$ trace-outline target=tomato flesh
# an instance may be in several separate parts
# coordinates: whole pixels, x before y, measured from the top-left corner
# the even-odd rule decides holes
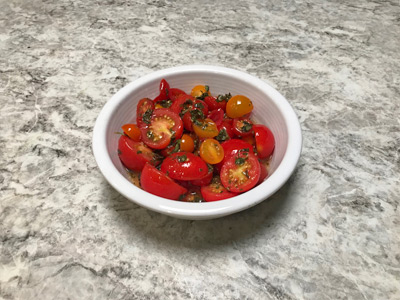
[[[161,165],[161,171],[165,173],[173,179],[182,180],[195,180],[200,179],[207,175],[208,171],[208,168],[206,164],[201,158],[197,156],[192,153],[186,152],[178,152],[172,154],[164,159]]]
[[[218,135],[219,131],[216,125],[212,120],[207,118],[207,119],[200,121],[194,123],[193,126],[194,132],[201,138],[212,138]]]
[[[201,193],[205,201],[208,202],[217,201],[227,199],[235,196],[239,194],[235,193],[234,193],[227,190],[221,183],[220,179],[218,177],[214,177],[216,178],[213,178],[211,184],[204,186],[201,187]]]
[[[167,147],[173,138],[179,139],[183,132],[183,125],[182,121],[178,115],[168,109],[162,108],[154,111],[149,125],[141,127],[141,137],[145,144],[154,149],[163,149]]]
[[[257,148],[258,157],[262,159],[267,158],[271,156],[274,150],[275,146],[275,141],[274,136],[270,129],[267,127],[263,125],[258,124],[253,126],[253,129],[255,134],[256,150]]]
[[[237,154],[232,156],[227,160],[223,164],[220,175],[222,184],[227,190],[232,192],[241,193],[249,190],[255,186],[258,182],[260,177],[260,165],[255,155],[248,152],[238,152]]]
[[[224,157],[224,152],[223,148],[217,140],[213,139],[206,139],[201,143],[200,150],[200,157],[207,163],[212,164],[216,164],[222,161]]]
[[[152,194],[169,199],[173,200],[177,200],[183,195],[187,193],[187,189],[174,182],[172,179],[148,163],[144,167],[142,171],[140,179],[141,187],[146,191]]]
[[[155,107],[153,102],[151,99],[147,98],[142,98],[138,103],[136,111],[136,115],[137,123],[138,127],[139,127],[144,123],[148,122],[149,118],[150,118]],[[143,118],[144,116],[145,120],[143,122]]]
[[[148,147],[142,142],[136,142],[126,136],[122,135],[119,140],[118,145],[118,155],[122,163],[130,170],[137,171],[141,171],[146,163],[148,162],[154,165],[159,164],[160,160],[158,156]]]

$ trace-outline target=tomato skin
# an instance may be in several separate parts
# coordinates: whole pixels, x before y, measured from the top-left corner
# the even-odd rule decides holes
[[[155,104],[156,102],[163,100],[167,100],[168,98],[169,91],[170,87],[168,83],[165,79],[162,79],[160,82],[159,90],[160,92],[158,96],[153,100]]]
[[[274,136],[270,129],[269,128],[265,126],[260,124],[255,124],[253,128],[255,134],[256,150],[257,148],[258,157],[262,159],[267,158],[273,153],[275,146],[275,141]]]
[[[180,145],[180,149],[181,151],[192,152],[194,151],[194,142],[193,138],[189,135],[187,134],[183,134],[181,140]]]
[[[220,180],[215,177],[209,185],[203,186],[201,188],[201,193],[205,201],[208,202],[217,201],[227,199],[238,195],[239,194],[228,191],[221,183]]]
[[[265,165],[260,161],[259,160],[260,168],[260,177],[258,183],[259,184],[261,184],[268,175],[268,171]]]
[[[178,96],[177,96],[176,100],[173,103],[170,108],[172,111],[179,115],[185,108],[187,108],[191,107],[196,99],[190,95],[182,94]],[[188,102],[192,101],[191,102],[191,103]]]
[[[217,126],[217,127],[221,125],[224,119],[224,110],[220,108],[210,111],[207,117],[208,118],[214,121],[214,122]]]
[[[217,140],[213,139],[206,139],[201,143],[200,150],[200,157],[207,163],[212,164],[216,164],[222,161],[224,157],[224,152],[223,148]]]
[[[223,186],[229,191],[239,193],[245,192],[249,190],[255,186],[258,182],[260,177],[260,164],[256,156],[248,152],[240,152],[230,157],[230,158],[225,161],[222,167],[220,175]]]
[[[122,135],[119,140],[118,145],[118,155],[121,161],[125,166],[127,168],[134,171],[141,171],[146,163],[148,162],[153,165],[157,165],[160,161],[150,148],[149,148],[142,142],[136,142],[130,139],[129,137]]]
[[[241,137],[251,136],[253,133],[253,128],[252,130],[253,124],[253,123],[250,119],[246,118],[234,118],[233,121],[232,125],[233,127],[233,132],[234,132],[236,136]]]
[[[221,125],[218,126],[218,130],[220,131],[224,128],[229,138],[231,139],[235,137],[235,135],[233,131],[232,124],[232,119],[224,119],[221,124]]]
[[[204,100],[207,104],[210,110],[212,110],[221,109],[225,111],[226,107],[227,101],[223,100],[223,101],[218,102],[215,97],[209,96],[208,96],[204,98]]]
[[[181,95],[187,95],[184,91],[177,88],[170,88],[169,91],[168,95],[169,99],[173,101],[173,102]]]
[[[182,121],[179,116],[172,111],[164,108],[161,108],[154,111],[152,115],[151,120],[149,125],[146,124],[141,126],[141,136],[144,143],[150,147],[154,149],[163,149],[167,147],[171,141],[172,136],[174,135],[174,138],[178,139],[182,136],[183,130],[183,125]]]
[[[255,144],[255,140],[253,135],[249,135],[249,136],[242,137],[242,141],[243,140],[252,145],[253,147]]]
[[[161,171],[165,173],[173,179],[180,180],[195,180],[203,178],[208,172],[208,168],[206,164],[200,157],[196,156],[192,153],[188,152],[178,152],[172,154],[168,157],[166,157],[161,165]]]
[[[208,172],[206,176],[200,179],[191,181],[190,180],[191,184],[192,184],[196,186],[204,186],[210,184],[211,181],[213,177],[213,168],[209,168]]]
[[[136,124],[126,124],[122,126],[122,129],[127,136],[133,140],[137,142],[139,142],[141,139],[141,134],[140,130],[137,126]]]
[[[143,119],[143,115],[149,110],[153,111],[155,107],[153,102],[151,99],[147,98],[142,98],[138,103],[136,111],[136,118],[138,127],[142,127],[140,126],[144,123]]]
[[[144,166],[140,178],[141,187],[146,191],[152,194],[169,199],[174,200],[178,200],[180,196],[187,193],[187,189],[174,182],[173,180],[153,166],[148,163]]]
[[[197,136],[201,138],[212,138],[218,135],[219,132],[215,123],[210,119],[207,118],[199,122],[202,124],[193,124],[193,129]]]
[[[253,109],[253,105],[250,99],[245,96],[241,95],[234,95],[228,102],[226,107],[226,111],[227,115],[231,118],[238,118],[250,113]]]

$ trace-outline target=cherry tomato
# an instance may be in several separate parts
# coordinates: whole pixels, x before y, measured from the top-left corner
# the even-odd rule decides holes
[[[119,140],[118,147],[118,155],[123,164],[129,169],[135,171],[141,171],[146,163],[147,161],[153,165],[159,164],[160,160],[159,156],[156,154],[142,142],[136,142],[130,139],[129,137],[122,135]]]
[[[250,99],[245,96],[241,95],[236,95],[231,98],[228,102],[226,108],[226,112],[229,118],[238,118],[250,113],[253,109],[253,105]]]
[[[201,193],[203,197],[206,202],[216,201],[230,198],[235,196],[239,194],[233,193],[229,191],[222,185],[220,180],[219,177],[214,177],[212,180],[211,184],[204,186],[201,187]]]
[[[122,129],[126,135],[134,141],[139,142],[141,139],[141,133],[139,128],[134,124],[126,124],[122,126]]]
[[[235,137],[232,126],[232,119],[224,119],[221,124],[221,125],[218,126],[219,133],[217,137],[217,139],[221,142],[228,140]]]
[[[257,148],[258,157],[262,159],[267,158],[273,153],[275,146],[275,141],[274,136],[270,129],[263,125],[257,124],[252,126],[255,134],[256,150]]]
[[[213,110],[221,108],[222,109],[225,111],[226,107],[227,101],[225,96],[219,95],[218,97],[214,97],[210,96],[205,97],[204,100],[207,104],[210,110]]]
[[[206,118],[206,119],[201,121],[197,120],[197,122],[193,123],[193,128],[195,133],[201,138],[211,138],[217,136],[219,132],[215,123],[210,119]]]
[[[179,153],[174,153],[169,156],[165,158],[161,165],[161,171],[165,173],[169,176],[174,179],[181,180],[194,180],[203,178],[208,172],[208,168],[205,162],[199,157],[191,153],[187,152],[177,152]]]
[[[268,172],[266,166],[260,161],[259,160],[260,168],[260,177],[258,183],[259,184],[261,184],[268,175]]]
[[[168,95],[169,99],[173,102],[181,95],[187,95],[184,91],[177,88],[171,88],[169,89],[169,93]]]
[[[236,118],[234,119],[233,120],[233,130],[236,136],[240,137],[251,136],[253,133],[253,128],[252,130],[253,124],[253,123],[250,119],[246,118]]]
[[[207,86],[202,85],[198,85],[194,87],[191,92],[191,95],[196,98],[200,98],[204,99],[205,97],[210,96],[209,89],[209,87]]]
[[[168,83],[165,79],[162,79],[160,83],[159,90],[160,91],[159,95],[153,100],[155,104],[156,103],[162,100],[166,100],[169,99],[168,96],[170,87]]]
[[[222,183],[227,190],[232,192],[241,193],[249,190],[255,186],[258,182],[260,177],[260,165],[255,155],[245,151],[243,152],[239,152],[228,159],[224,163],[222,167],[220,175]]]
[[[242,137],[242,140],[247,142],[248,143],[253,146],[255,145],[255,140],[253,135],[250,135]]]
[[[224,150],[224,159],[220,163],[215,165],[217,171],[220,172],[223,165],[230,157],[235,155],[240,152],[247,152],[247,151],[252,154],[254,154],[253,147],[248,143],[242,140],[238,139],[231,139],[227,141],[226,141],[221,144]]]
[[[142,98],[138,103],[136,111],[136,114],[137,124],[139,128],[143,123],[149,122],[153,111],[155,107],[153,102],[151,99],[147,98]],[[143,120],[144,117],[144,122]]]
[[[221,125],[224,119],[224,110],[222,108],[218,108],[220,109],[217,109],[210,111],[207,117],[208,118],[214,121],[214,122],[217,126],[217,127]]]
[[[187,193],[187,189],[174,182],[173,180],[153,166],[147,163],[144,167],[142,172],[140,178],[141,187],[146,191],[152,194],[169,199],[173,200],[177,200],[183,195]]]
[[[223,148],[217,140],[213,139],[206,139],[201,143],[200,150],[200,157],[206,162],[210,164],[216,164],[222,161],[224,157],[224,152]]]
[[[181,140],[180,145],[180,149],[181,151],[192,152],[194,151],[194,142],[193,138],[189,135],[187,134],[183,134]]]
[[[172,138],[179,139],[183,132],[183,125],[182,121],[178,115],[168,109],[162,108],[154,111],[150,121],[150,124],[146,126],[141,126],[141,136],[144,143],[150,147],[154,149],[162,149],[167,147],[171,141]]]
[[[211,181],[213,177],[213,167],[209,165],[208,166],[208,172],[206,176],[200,179],[196,180],[190,181],[190,183],[196,186],[204,186],[210,184]]]

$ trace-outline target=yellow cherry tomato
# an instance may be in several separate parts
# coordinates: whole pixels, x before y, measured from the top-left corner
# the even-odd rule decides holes
[[[217,136],[219,132],[217,127],[215,123],[210,119],[206,118],[205,120],[199,121],[193,123],[193,129],[197,136],[201,138],[211,138]]]
[[[213,139],[205,139],[207,140],[203,141],[200,147],[200,157],[206,162],[210,164],[216,164],[222,161],[224,157],[224,152],[223,148],[217,140]]]
[[[122,126],[122,129],[127,136],[132,139],[132,140],[137,142],[141,140],[141,132],[137,125],[133,124],[126,124]]]
[[[187,134],[183,134],[181,138],[180,149],[181,151],[192,152],[194,151],[194,142],[193,138],[189,135]]]
[[[209,87],[207,86],[202,85],[198,85],[194,87],[191,92],[191,96],[196,97],[194,98],[205,96],[211,96],[210,92],[209,91]]]
[[[234,95],[228,102],[226,108],[226,113],[228,117],[233,118],[238,118],[243,116],[249,113],[253,110],[253,105],[250,99],[245,96],[241,95]]]

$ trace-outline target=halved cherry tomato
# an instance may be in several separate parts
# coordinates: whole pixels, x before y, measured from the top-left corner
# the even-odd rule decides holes
[[[224,152],[223,148],[217,140],[213,139],[206,139],[201,143],[200,150],[200,157],[206,162],[210,164],[216,164],[222,161],[224,157]]]
[[[220,95],[217,97],[208,96],[204,98],[204,100],[207,104],[210,110],[213,110],[221,108],[222,109],[225,111],[227,102],[230,98],[231,97],[229,93],[228,95]]]
[[[235,155],[240,152],[248,152],[252,154],[254,154],[253,147],[248,143],[242,140],[238,139],[231,139],[222,143],[221,144],[224,150],[224,159],[219,163],[215,165],[217,171],[220,172],[223,165],[230,157]]]
[[[173,102],[177,99],[179,95],[186,95],[186,93],[184,91],[177,88],[170,88],[169,91],[168,95],[169,99]]]
[[[162,79],[160,83],[159,90],[160,91],[159,95],[153,100],[155,104],[156,103],[162,100],[166,100],[169,99],[168,96],[170,87],[168,83],[165,79]]]
[[[226,107],[226,111],[227,115],[231,118],[238,118],[250,113],[253,109],[253,105],[250,99],[245,96],[241,95],[236,95],[231,98],[228,102]]]
[[[233,193],[229,191],[222,185],[220,180],[219,177],[214,177],[212,180],[211,184],[204,186],[201,187],[201,193],[204,199],[204,200],[208,202],[221,200],[230,198],[235,196],[239,194]]]
[[[253,123],[250,119],[246,118],[236,118],[234,119],[233,120],[233,130],[236,136],[241,137],[249,136],[253,134],[253,128],[252,130],[253,124]]]
[[[133,140],[137,142],[139,142],[141,139],[141,134],[140,130],[137,126],[136,124],[126,124],[122,126],[122,130],[123,130],[125,134]]]
[[[260,177],[258,183],[259,184],[261,184],[268,175],[268,171],[266,167],[263,162],[259,161],[260,167]]]
[[[255,135],[256,147],[258,155],[258,157],[262,159],[267,158],[273,153],[275,146],[275,141],[274,136],[270,129],[263,125],[257,124],[253,126],[253,128]]]
[[[218,108],[220,109],[217,109],[210,111],[207,117],[208,118],[214,121],[214,122],[217,126],[221,125],[224,119],[224,110],[222,108]]]
[[[191,92],[191,95],[196,98],[200,98],[203,99],[208,96],[212,96],[211,95],[209,91],[209,87],[207,86],[202,85],[198,85],[194,87]]]
[[[190,181],[190,183],[196,186],[204,186],[210,184],[211,181],[213,177],[213,167],[209,165],[208,166],[208,172],[206,176],[200,179],[196,180],[194,180]]]
[[[179,115],[183,110],[186,110],[192,107],[195,100],[191,95],[181,94],[180,94],[173,103],[171,107],[170,108],[171,110]]]
[[[248,152],[238,152],[237,154],[232,156],[227,160],[223,164],[220,175],[222,183],[227,190],[232,192],[241,193],[247,191],[252,188],[258,183],[260,176],[260,165],[255,155]]]
[[[136,111],[136,114],[137,124],[139,128],[143,123],[149,124],[152,113],[155,107],[153,102],[151,99],[147,98],[142,98],[138,103]]]
[[[228,140],[235,137],[235,135],[232,128],[232,119],[224,119],[222,123],[217,127],[219,131],[219,133],[217,137],[215,138],[221,142]]]
[[[165,158],[161,166],[161,171],[165,173],[169,176],[174,179],[181,180],[194,180],[203,178],[208,172],[208,168],[205,162],[199,157],[191,153],[187,152],[180,152],[176,153],[172,153],[169,157]]]
[[[187,189],[174,182],[172,179],[148,163],[144,167],[142,172],[140,178],[141,187],[146,191],[152,194],[169,199],[173,200],[177,200],[183,195],[187,193]]]
[[[183,125],[182,121],[178,115],[168,109],[162,108],[154,111],[149,125],[147,126],[141,126],[141,134],[143,142],[150,147],[154,149],[162,149],[167,147],[171,141],[172,138],[178,139],[182,136],[183,130]]]
[[[211,138],[217,136],[219,132],[215,123],[210,119],[207,118],[203,120],[197,120],[193,125],[194,132],[201,138]]]
[[[183,134],[180,143],[180,149],[181,151],[192,152],[194,151],[194,142],[193,138],[189,135],[187,134]]]
[[[151,163],[152,165],[156,165],[160,163],[160,157],[156,154],[142,142],[136,142],[126,136],[122,135],[119,140],[118,147],[118,155],[123,164],[129,169],[135,171],[141,171],[146,163],[147,162]]]

